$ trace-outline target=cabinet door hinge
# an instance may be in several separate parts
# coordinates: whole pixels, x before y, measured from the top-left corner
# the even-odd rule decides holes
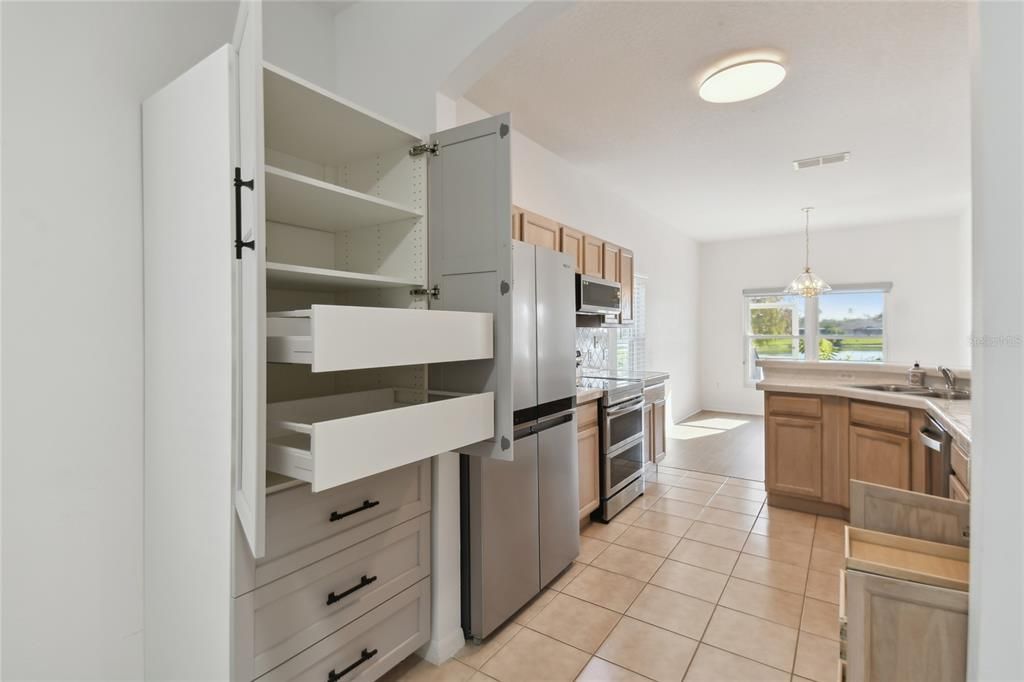
[[[234,174],[233,184],[235,192],[235,238],[234,242],[235,254],[236,259],[241,259],[242,248],[248,248],[255,251],[255,240],[242,241],[241,208],[241,191],[243,187],[249,189],[250,191],[254,190],[254,179],[246,180],[242,180],[240,167],[235,167]]]
[[[439,156],[439,144],[436,142],[428,144],[419,144],[412,147],[409,152],[410,156],[419,156],[428,153],[432,156]]]

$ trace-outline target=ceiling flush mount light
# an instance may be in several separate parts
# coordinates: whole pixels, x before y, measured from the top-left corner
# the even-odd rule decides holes
[[[785,293],[789,295],[798,295],[810,298],[831,291],[831,286],[810,270],[809,263],[809,216],[814,207],[806,207],[801,209],[805,214],[805,267],[804,272],[794,279],[785,289]]]
[[[786,68],[778,61],[767,59],[751,59],[729,65],[714,72],[705,78],[699,88],[699,96],[706,101],[713,103],[729,103],[742,101],[759,96],[777,87],[786,77]]]

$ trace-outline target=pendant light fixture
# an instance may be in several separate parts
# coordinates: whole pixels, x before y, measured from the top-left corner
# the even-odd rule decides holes
[[[809,264],[809,216],[814,207],[806,207],[801,209],[805,214],[805,267],[804,272],[794,279],[785,289],[785,293],[789,295],[798,295],[810,298],[831,291],[831,287],[823,280],[811,271]]]

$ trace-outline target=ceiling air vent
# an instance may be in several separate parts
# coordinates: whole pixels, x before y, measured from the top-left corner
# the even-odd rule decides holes
[[[850,157],[850,152],[837,153],[797,160],[793,162],[794,170],[800,170],[848,161]]]

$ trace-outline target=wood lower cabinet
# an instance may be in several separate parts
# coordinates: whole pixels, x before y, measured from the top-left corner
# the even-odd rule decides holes
[[[654,426],[653,403],[645,405],[643,409],[643,425],[645,436],[644,448],[645,460],[651,463],[656,463],[654,440],[653,436],[654,430]]]
[[[578,273],[582,273],[584,268],[584,234],[580,231],[564,225],[560,225],[560,251],[573,257],[575,270]]]
[[[513,206],[512,217],[512,238],[515,240],[522,240],[522,220],[523,210],[517,207]]]
[[[635,269],[633,252],[622,247],[619,254],[619,266],[618,271],[621,288],[621,300],[620,323],[632,322],[635,318],[633,297],[634,293],[634,279]]]
[[[666,438],[665,434],[666,426],[666,401],[660,400],[652,404],[652,456],[655,461],[660,461],[666,453]]]
[[[598,508],[600,503],[599,440],[599,433],[596,401],[580,405],[577,410],[578,436],[579,516],[580,520],[587,518],[592,511]]]
[[[850,478],[882,485],[909,490],[911,481],[911,444],[909,436],[851,424],[849,434],[849,446]]]
[[[766,419],[766,468],[767,486],[771,491],[815,499],[820,499],[822,495],[823,430],[821,421],[816,419],[769,415]]]
[[[554,250],[560,250],[560,234],[559,225],[554,221],[533,213],[524,211],[522,215],[522,240],[528,243]]]
[[[590,235],[584,235],[583,246],[584,251],[583,256],[583,274],[591,276],[601,277],[605,277],[604,252],[604,241]]]

